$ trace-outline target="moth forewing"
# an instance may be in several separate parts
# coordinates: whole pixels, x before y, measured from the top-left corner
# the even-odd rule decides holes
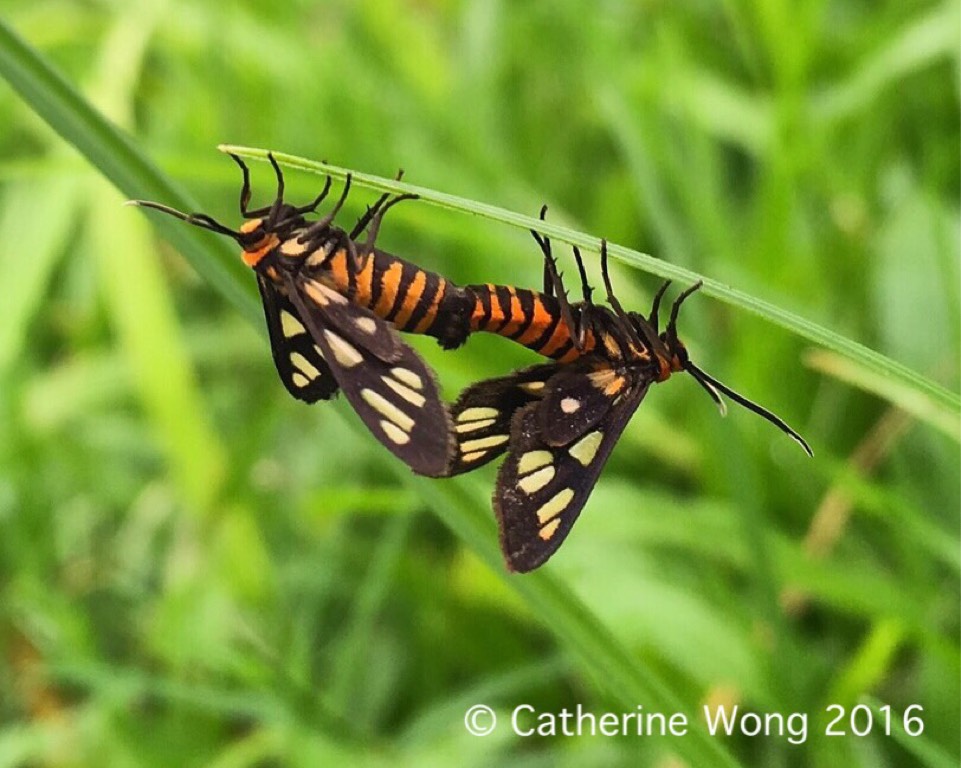
[[[528,404],[515,414],[508,455],[498,475],[494,496],[494,507],[499,525],[502,551],[509,569],[518,572],[531,571],[546,562],[566,538],[591,492],[605,463],[624,428],[646,393],[650,381],[634,380],[600,420],[575,439],[565,445],[550,445],[545,441],[543,432],[545,400]]]
[[[396,335],[396,331],[386,322],[362,307],[351,305],[343,311],[330,313],[329,305],[312,301],[309,293],[300,293],[292,277],[287,277],[287,284],[290,297],[322,353],[345,396],[372,433],[384,446],[419,474],[435,476],[447,475],[452,431],[450,416],[442,401],[432,372],[414,350],[397,338],[395,350],[389,361],[372,353],[366,345],[373,338],[382,350],[388,347],[382,342],[385,335]]]
[[[629,380],[629,374],[600,361],[586,358],[561,370],[546,383],[541,414],[542,439],[551,446],[564,446],[584,434],[602,420],[626,387]]]
[[[331,324],[335,325],[344,336],[357,340],[371,354],[386,362],[399,360],[406,345],[400,338],[392,326],[369,310],[351,302],[333,287],[326,284],[323,280],[300,276],[296,282],[300,295],[317,307],[321,308]]]
[[[308,404],[321,400],[329,399],[338,391],[338,384],[297,310],[287,297],[263,276],[258,275],[258,283],[263,305],[273,359],[282,382],[291,395]]]

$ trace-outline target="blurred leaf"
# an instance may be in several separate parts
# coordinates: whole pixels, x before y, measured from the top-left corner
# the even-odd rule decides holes
[[[930,396],[926,390],[908,386],[901,380],[891,377],[886,377],[877,371],[830,351],[812,349],[803,356],[805,364],[826,374],[878,396],[936,428],[956,441],[961,441],[961,422],[955,412],[941,401]]]
[[[0,18],[0,73],[30,106],[56,131],[129,198],[159,200],[186,210],[194,210],[196,206],[191,199],[170,183],[135,147],[128,137],[113,127],[55,70],[20,38]],[[244,279],[246,270],[228,243],[162,217],[158,224],[166,236],[199,272],[251,319],[261,317],[254,298],[255,288],[252,281]]]
[[[905,631],[896,618],[886,618],[874,623],[857,653],[853,656],[845,667],[839,671],[829,691],[824,698],[825,704],[840,704],[848,709],[855,704],[864,692],[875,690],[880,681],[888,674],[895,655],[904,640]]]
[[[892,720],[892,738],[898,742],[907,752],[918,760],[918,764],[927,768],[954,768],[957,764],[956,758],[936,744],[927,734],[913,735],[906,733],[902,723],[898,721],[906,714],[924,719],[924,713],[913,709],[910,713],[904,712],[898,712],[891,707],[890,715]],[[879,721],[884,722],[885,714],[881,709],[883,703],[871,697],[865,697]]]
[[[926,66],[955,54],[957,49],[958,5],[954,2],[939,2],[911,19],[889,39],[885,39],[885,45],[862,62],[847,80],[825,89],[817,95],[812,106],[818,121],[836,121],[844,119],[866,106],[868,102],[878,97],[883,89],[893,87],[897,81]]]
[[[0,304],[3,308],[3,321],[0,325],[0,374],[20,357],[29,340],[29,326],[34,314],[39,311],[59,258],[63,255],[81,198],[79,180],[69,177],[29,184],[11,185],[5,190],[0,210],[0,271],[5,277],[0,284]],[[16,232],[24,230],[32,232],[32,239],[26,243],[20,242]]]

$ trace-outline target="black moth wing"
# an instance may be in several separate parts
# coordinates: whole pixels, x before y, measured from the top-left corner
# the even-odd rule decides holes
[[[565,367],[552,377],[544,394],[544,402],[540,410],[543,441],[552,446],[565,446],[603,420],[614,404],[617,396],[628,384],[628,374],[618,371],[605,361],[598,361],[588,357]]]
[[[549,363],[526,368],[506,376],[481,381],[465,389],[451,408],[457,449],[451,463],[450,474],[455,475],[472,470],[487,463],[507,450],[511,432],[511,424],[515,413],[524,406],[543,397],[546,384],[561,368],[557,363]]]
[[[412,351],[401,339],[393,326],[368,310],[353,303],[321,279],[312,277],[300,277],[298,283],[301,293],[317,305],[322,305],[329,325],[336,327],[344,334],[362,339],[364,348],[374,356],[385,362],[394,362],[400,360],[405,354],[404,350]]]
[[[271,347],[272,357],[282,382],[292,396],[307,403],[330,399],[337,392],[339,385],[303,321],[297,309],[285,295],[271,284],[264,276],[258,274],[258,284],[262,300]]]
[[[546,562],[566,538],[591,492],[605,463],[624,428],[646,393],[651,380],[635,377],[627,380],[624,390],[611,397],[611,405],[602,418],[566,444],[549,444],[545,438],[545,427],[560,417],[554,410],[557,400],[548,396],[539,401],[530,403],[517,412],[512,423],[509,453],[499,472],[494,495],[494,509],[498,520],[502,551],[509,569],[518,572],[531,571]],[[593,387],[593,382],[588,373],[581,372],[582,388]]]
[[[330,287],[309,278],[287,276],[287,292],[349,402],[376,438],[415,472],[430,476],[446,475],[452,443],[450,415],[440,396],[433,373],[415,351],[401,340],[392,326],[365,308],[353,304]]]

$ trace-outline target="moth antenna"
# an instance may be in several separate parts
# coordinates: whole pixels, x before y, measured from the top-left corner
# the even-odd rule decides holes
[[[803,437],[792,428],[782,419],[771,411],[741,395],[711,376],[688,361],[685,365],[685,369],[695,377],[704,388],[710,392],[709,385],[743,407],[753,412],[772,424],[796,441],[809,456],[813,457],[813,451]]]
[[[208,215],[200,213],[187,214],[171,207],[156,202],[139,200],[128,200],[123,204],[154,209],[201,228],[220,234],[226,235],[236,239],[240,237],[240,233],[230,229],[221,224]]]

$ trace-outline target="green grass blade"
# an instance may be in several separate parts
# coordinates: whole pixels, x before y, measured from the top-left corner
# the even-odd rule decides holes
[[[612,244],[607,247],[611,255],[641,270],[688,285],[700,280],[704,286],[702,291],[729,304],[746,310],[822,347],[832,350],[875,377],[861,383],[879,396],[888,399],[893,388],[914,393],[957,417],[961,415],[961,397],[904,365],[816,323],[713,279],[660,260],[646,254]],[[379,191],[416,194],[425,202],[447,209],[482,217],[525,229],[535,229],[555,239],[590,250],[599,248],[599,238],[581,232],[493,206],[427,189],[274,151],[276,161],[288,166],[342,179],[350,172],[353,183]],[[220,150],[265,161],[269,150],[222,144]]]
[[[195,203],[167,179],[135,147],[131,140],[108,121],[55,69],[0,19],[0,73],[31,108],[129,198],[157,200],[187,210],[195,210]],[[242,265],[230,243],[171,221],[160,220],[158,224],[168,239],[215,288],[252,318],[259,316],[253,283],[244,279],[246,268]]]
[[[823,350],[812,350],[804,356],[805,362],[812,368],[865,391],[877,394],[908,413],[936,428],[956,441],[961,441],[961,423],[951,409],[926,393],[907,386],[900,380],[883,377],[875,371],[868,369],[854,361],[834,353]]]

